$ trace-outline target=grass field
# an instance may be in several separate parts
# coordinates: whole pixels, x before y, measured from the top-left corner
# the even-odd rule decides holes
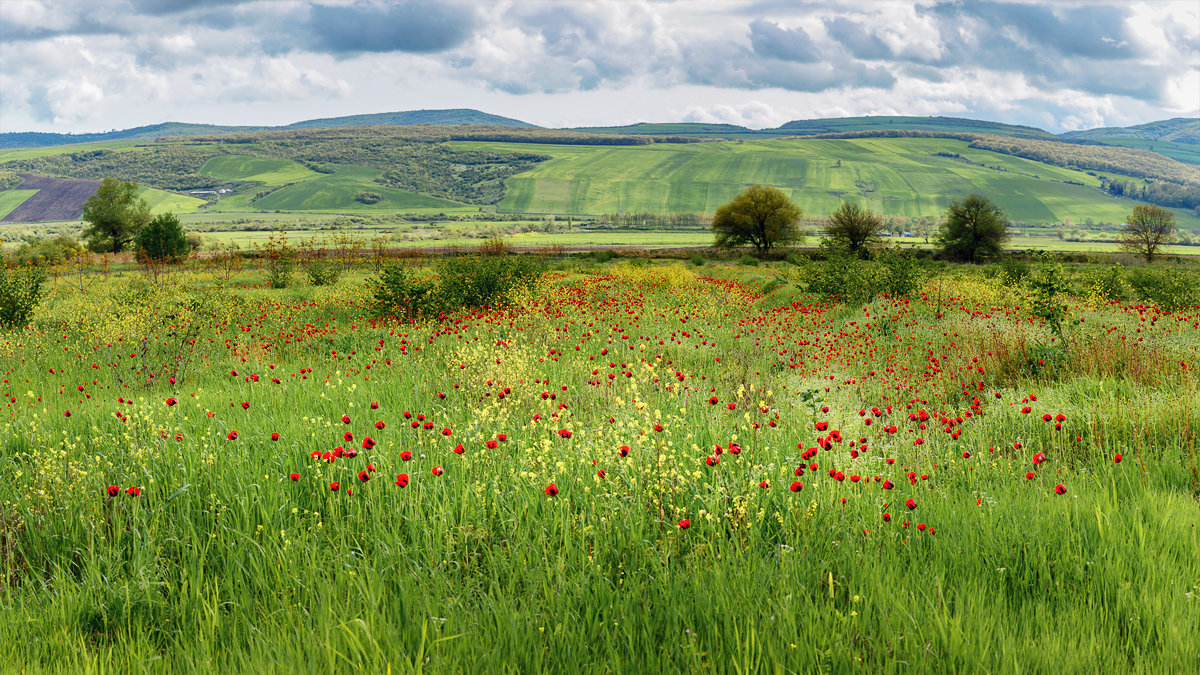
[[[842,198],[851,198],[884,215],[935,216],[943,213],[949,201],[977,191],[994,199],[1013,220],[1029,222],[1080,222],[1089,217],[1102,222],[1123,222],[1133,203],[1100,193],[1098,179],[1085,173],[967,147],[963,141],[909,138],[903,139],[795,140],[748,141],[740,143],[660,144],[645,146],[539,146],[539,150],[556,158],[507,180],[508,193],[499,206],[502,212],[589,213],[714,211],[747,185],[758,182],[782,188],[808,214],[825,214],[836,208]],[[515,151],[529,146],[499,143],[455,142],[454,147]],[[1200,224],[1194,214],[1176,210],[1180,225]],[[958,154],[965,160],[938,156],[934,153]]]
[[[0,162],[23,159],[29,159],[46,156],[86,152],[96,150],[128,151],[147,145],[147,141],[101,141],[103,142],[85,143],[68,145],[27,148],[0,149]]]
[[[322,175],[290,160],[269,158],[259,158],[240,155],[220,155],[207,161],[201,168],[199,173],[229,180],[248,181],[259,181],[269,185],[280,185],[315,178]]]
[[[14,209],[38,191],[32,190],[14,189],[16,190],[0,191],[0,219],[7,215]]]
[[[184,268],[154,279],[129,271],[53,280],[28,329],[0,332],[0,580],[0,662],[16,673],[182,672],[793,673],[858,672],[1186,673],[1200,671],[1200,516],[1196,448],[1200,435],[1200,304],[1165,313],[1132,296],[1106,304],[1087,293],[1092,268],[1068,269],[1066,348],[1031,311],[1030,288],[998,284],[994,268],[949,266],[923,281],[913,297],[846,306],[807,294],[793,266],[565,260],[503,308],[466,310],[412,323],[380,318],[370,310],[367,272],[348,270],[334,286],[266,288],[263,271]],[[409,260],[417,279],[451,272]],[[1196,265],[1178,265],[1169,273],[1200,282]]]
[[[156,214],[170,211],[179,214],[194,212],[205,203],[203,199],[152,188],[142,188],[139,192],[139,196],[146,201],[151,208],[152,213]]]

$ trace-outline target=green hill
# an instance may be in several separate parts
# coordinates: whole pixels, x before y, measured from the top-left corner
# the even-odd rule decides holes
[[[966,141],[935,138],[863,138],[859,139],[803,139],[748,141],[741,143],[668,144],[611,147],[539,145],[539,151],[553,158],[508,179],[508,191],[498,210],[505,212],[592,214],[631,212],[712,212],[748,184],[761,183],[783,188],[808,215],[831,212],[843,198],[851,198],[885,215],[936,216],[944,212],[947,202],[977,191],[998,202],[1012,220],[1026,222],[1096,221],[1121,222],[1135,203],[1101,193],[1099,178],[1088,173],[970,147]],[[456,148],[500,152],[524,149],[520,144],[454,142]],[[1180,223],[1200,224],[1193,212],[1177,211]]]
[[[426,124],[437,126],[469,125],[488,126],[502,126],[540,128],[532,124],[515,119],[487,113],[472,109],[444,109],[442,110],[419,110],[313,119],[294,123],[278,128],[287,129],[298,129],[355,126],[405,126]]]
[[[1148,150],[1191,164],[1200,164],[1200,118],[1174,118],[1130,127],[1109,127],[1064,133],[1060,137],[1066,141],[1120,146]]]
[[[1056,140],[1055,136],[1043,130],[1032,127],[962,118],[947,117],[875,116],[821,119],[797,120],[783,124],[778,130],[787,132],[793,135],[818,135],[861,131],[906,130],[963,133],[986,133],[1051,140]]]
[[[357,212],[362,211],[383,212],[418,209],[456,209],[465,206],[459,203],[422,194],[386,187],[373,182],[383,171],[364,167],[338,167],[335,173],[290,184],[272,191],[267,195],[252,202],[252,206],[258,210],[346,212]],[[380,199],[369,204],[356,198],[360,195],[378,195]]]

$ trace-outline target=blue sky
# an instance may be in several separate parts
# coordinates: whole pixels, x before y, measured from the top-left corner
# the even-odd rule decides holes
[[[0,4],[0,131],[103,131],[168,121],[268,125],[319,117],[426,108],[474,108],[547,126],[613,125],[645,121],[729,122],[762,129],[794,119],[875,114],[966,116],[1036,126],[1053,131],[1136,124],[1163,118],[1200,116],[1200,2],[792,2],[622,1],[608,2],[439,2],[432,0],[256,0],[3,0]]]

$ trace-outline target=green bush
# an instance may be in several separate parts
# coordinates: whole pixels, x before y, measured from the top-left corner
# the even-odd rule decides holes
[[[610,261],[617,257],[617,254],[614,250],[607,249],[592,251],[593,258],[598,262],[605,263]]]
[[[1024,282],[1031,274],[1031,266],[1026,260],[1010,257],[1006,257],[1000,261],[1000,281],[1006,286],[1017,286]]]
[[[0,259],[0,327],[11,328],[20,328],[28,325],[32,314],[42,298],[42,285],[46,278],[46,272],[40,267],[30,266],[10,269]]]
[[[926,270],[909,252],[885,248],[875,252],[867,277],[875,281],[874,293],[883,292],[894,298],[910,297],[915,294],[926,276]]]
[[[187,238],[177,217],[169,212],[155,217],[134,236],[133,245],[140,259],[168,263],[176,263],[186,257],[190,249]]]
[[[758,258],[750,254],[744,254],[738,259],[739,264],[746,266],[758,266],[759,262],[760,262]]]
[[[1121,301],[1127,298],[1129,286],[1119,266],[1113,265],[1106,268],[1092,270],[1085,273],[1082,279],[1086,294],[1090,299],[1101,300],[1106,302]]]
[[[307,268],[306,272],[310,282],[314,286],[330,286],[337,282],[339,275],[339,271],[333,266],[323,260],[318,260],[310,263]]]
[[[707,262],[705,258],[698,253],[694,253],[689,259],[691,264],[697,267],[704,266]]]
[[[1166,311],[1172,311],[1194,304],[1197,300],[1197,281],[1193,276],[1181,270],[1169,270],[1147,267],[1133,268],[1129,273],[1129,283],[1136,297],[1154,304]]]
[[[436,279],[414,279],[407,268],[399,264],[384,265],[379,277],[372,280],[373,290],[372,309],[378,315],[393,315],[409,318],[432,315],[466,308],[473,309],[504,306],[514,301],[516,293],[531,287],[544,272],[544,262],[531,256],[462,256],[443,259],[436,267]]]
[[[65,235],[59,235],[52,238],[44,237],[34,237],[21,244],[15,252],[14,257],[21,265],[51,265],[71,257],[74,251],[82,250],[82,245],[73,237]]]
[[[826,297],[834,296],[846,303],[858,304],[869,299],[875,295],[875,281],[872,277],[875,270],[870,262],[861,260],[845,248],[825,239],[820,246],[824,259],[808,262],[802,268],[801,276],[807,285],[808,291]]]

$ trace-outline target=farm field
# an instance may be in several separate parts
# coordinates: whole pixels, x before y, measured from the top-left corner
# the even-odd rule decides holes
[[[1036,264],[1030,275],[1064,280],[1065,329],[1058,335],[1039,317],[1031,286],[998,266],[930,266],[911,295],[846,304],[807,292],[811,270],[784,263],[685,265],[671,261],[548,259],[543,275],[502,304],[403,321],[372,308],[373,273],[350,268],[331,286],[311,286],[300,268],[286,289],[269,288],[262,269],[186,267],[155,277],[133,271],[54,278],[28,329],[0,330],[0,663],[18,672],[896,672],[1156,673],[1200,670],[1200,481],[1195,447],[1200,431],[1200,303],[1158,307],[1124,284],[1117,300],[1104,300],[1108,266]],[[1200,268],[1187,262],[1116,272],[1116,280],[1187,278],[1200,285]],[[403,261],[411,279],[435,279],[455,268],[419,257]]]
[[[748,184],[760,183],[782,188],[807,215],[832,212],[846,196],[884,215],[935,216],[943,212],[949,202],[976,191],[993,197],[1012,220],[1030,222],[1081,222],[1089,217],[1099,221],[1121,222],[1131,208],[1130,203],[1099,192],[1099,179],[1086,173],[968,147],[967,142],[947,139],[891,138],[886,139],[784,140],[633,146],[538,146],[538,151],[555,157],[507,180],[508,192],[499,205],[500,212],[599,214],[628,211],[712,213]],[[459,141],[449,144],[455,148],[514,152],[529,145]],[[1190,227],[1200,224],[1194,213],[1176,210],[1179,224]]]

